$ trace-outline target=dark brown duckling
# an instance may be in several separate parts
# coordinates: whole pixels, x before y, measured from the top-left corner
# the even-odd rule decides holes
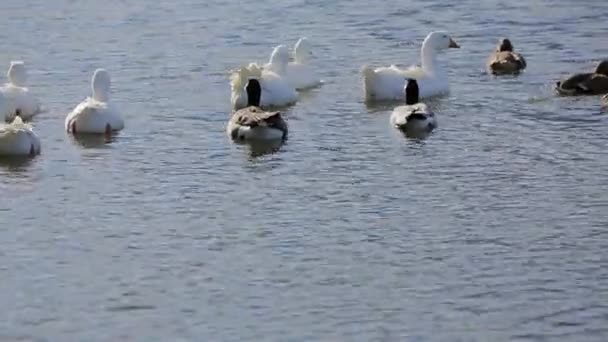
[[[575,74],[563,81],[556,82],[556,91],[563,95],[598,95],[608,93],[608,60],[604,60],[599,63],[593,73],[583,73]]]
[[[494,74],[515,74],[521,72],[527,65],[525,60],[522,55],[514,51],[513,46],[510,40],[506,38],[501,39],[497,48],[488,59],[488,69]]]

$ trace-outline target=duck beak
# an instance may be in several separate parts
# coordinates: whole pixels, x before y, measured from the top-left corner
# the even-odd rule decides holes
[[[460,48],[460,47],[451,37],[450,40],[449,48]]]

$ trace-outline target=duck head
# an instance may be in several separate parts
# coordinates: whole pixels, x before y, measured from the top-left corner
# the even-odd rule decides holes
[[[417,81],[414,79],[408,79],[407,83],[405,87],[405,91],[406,105],[413,105],[419,102],[419,89]]]
[[[450,48],[460,48],[460,47],[447,32],[443,31],[434,31],[429,34],[425,39],[423,43],[423,47],[430,48],[436,51],[446,50]]]
[[[303,37],[299,39],[295,45],[294,49],[295,57],[295,61],[298,63],[304,63],[308,61],[313,55],[312,53],[312,49],[310,44],[306,37]]]
[[[504,39],[501,39],[498,46],[497,51],[502,52],[506,51],[513,52],[513,48],[512,44],[510,40],[506,38],[502,38]]]
[[[25,86],[27,79],[27,74],[24,62],[22,61],[11,61],[9,69],[7,73],[7,77],[10,83],[16,86],[23,87]]]
[[[608,76],[608,60],[603,60],[597,65],[595,73],[600,74]]]
[[[109,73],[104,69],[97,69],[94,73],[92,80],[92,88],[93,98],[98,101],[103,102],[107,102],[109,99],[111,80]]]
[[[278,45],[273,51],[270,58],[270,64],[274,72],[282,73],[284,72],[289,62],[289,52],[286,46],[282,45]]]
[[[250,79],[245,87],[247,94],[248,98],[248,102],[247,107],[252,106],[259,107],[260,103],[261,95],[261,86],[258,80],[256,79]]]

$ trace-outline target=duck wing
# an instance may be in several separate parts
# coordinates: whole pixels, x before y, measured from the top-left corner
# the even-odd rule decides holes
[[[520,54],[507,51],[500,52],[496,52],[490,59],[489,66],[494,72],[515,72],[525,68],[526,66],[526,62],[524,58]]]
[[[279,111],[273,112],[269,112],[265,111],[258,107],[251,106],[238,111],[233,114],[233,120],[238,124],[242,126],[254,127],[262,125],[266,126],[270,126],[277,123],[277,121],[282,121],[281,115]]]
[[[603,94],[608,92],[608,76],[601,74],[594,74],[588,79],[579,86],[587,90],[585,91],[590,94]]]
[[[590,73],[583,73],[579,74],[576,74],[570,77],[563,81],[558,82],[557,85],[559,89],[569,91],[567,90],[574,91],[586,91],[585,87],[581,87],[581,83],[582,84],[590,78],[594,74]]]

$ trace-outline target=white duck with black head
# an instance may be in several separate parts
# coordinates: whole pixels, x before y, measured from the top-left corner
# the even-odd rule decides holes
[[[391,125],[401,130],[409,136],[419,136],[427,134],[437,127],[437,122],[434,114],[428,106],[424,103],[419,102],[419,88],[416,79],[409,79],[405,87],[405,105],[399,106],[394,109],[390,118]]]
[[[260,101],[260,107],[280,107],[290,105],[297,101],[297,93],[294,87],[291,86],[287,80],[286,75],[287,64],[289,63],[289,53],[287,48],[283,45],[278,45],[272,52],[269,63],[265,65],[261,66],[255,63],[251,63],[247,66],[243,66],[231,74],[231,101],[233,110],[237,110],[246,107],[248,101],[245,86],[249,79],[253,78],[258,79],[263,91]]]
[[[278,111],[272,112],[265,111],[260,108],[260,101],[262,96],[263,90],[258,79],[250,79],[245,87],[247,96],[247,107],[239,110],[233,113],[229,121],[226,131],[229,137],[236,141],[257,141],[286,140],[288,131],[287,125]]]
[[[4,111],[4,117],[6,121],[12,122],[17,114],[25,121],[31,120],[33,117],[42,112],[40,102],[31,92],[27,85],[27,70],[23,61],[12,61],[7,72],[7,77],[9,82],[0,88],[0,92],[4,95],[5,99],[10,102],[12,111]]]
[[[294,61],[287,64],[287,80],[291,86],[298,90],[302,90],[312,88],[318,86],[322,82],[317,74],[313,64],[313,58],[312,47],[309,41],[306,37],[301,37],[294,46]]]
[[[92,97],[88,97],[82,102],[66,117],[65,124],[65,128],[69,133],[76,134],[84,133],[91,134],[109,134],[124,129],[124,122],[117,108],[110,101],[110,93],[111,81],[109,73],[104,69],[97,69],[94,73],[91,83],[92,93]]]

